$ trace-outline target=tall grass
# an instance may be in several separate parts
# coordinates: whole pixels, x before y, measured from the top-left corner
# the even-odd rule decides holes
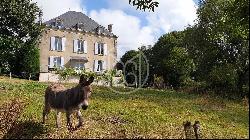
[[[9,80],[0,76],[0,105],[2,106],[14,99],[21,99],[26,105],[17,121],[17,125],[2,136],[4,138],[179,138],[184,138],[183,121],[191,121],[192,123],[197,120],[201,123],[202,138],[207,138],[211,139],[215,138],[220,139],[224,138],[228,139],[235,138],[249,138],[249,109],[242,102],[225,99],[219,97],[204,95],[189,94],[181,92],[146,89],[141,89],[133,93],[127,94],[122,94],[114,93],[106,87],[94,86],[88,110],[82,112],[84,120],[84,126],[73,132],[69,132],[66,127],[66,121],[64,113],[62,119],[63,127],[58,129],[55,124],[55,113],[53,110],[49,115],[49,119],[46,125],[41,125],[45,89],[49,83],[42,83],[31,81],[14,79]],[[73,123],[76,124],[78,119],[73,115]],[[74,84],[65,84],[67,88],[74,86]],[[130,90],[128,89],[119,89],[122,90]]]

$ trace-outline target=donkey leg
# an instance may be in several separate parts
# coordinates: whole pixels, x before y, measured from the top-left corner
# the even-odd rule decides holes
[[[79,128],[80,127],[83,125],[83,120],[82,115],[79,109],[77,112],[77,117],[79,121],[79,123],[77,127]]]
[[[72,123],[70,118],[71,114],[71,112],[70,111],[66,111],[67,125],[68,129],[72,129]]]
[[[57,111],[56,114],[56,124],[57,128],[60,128],[61,126],[61,112]]]
[[[49,105],[45,105],[44,107],[43,114],[43,122],[41,123],[45,124],[45,122],[47,119],[47,117],[50,112],[50,106]]]

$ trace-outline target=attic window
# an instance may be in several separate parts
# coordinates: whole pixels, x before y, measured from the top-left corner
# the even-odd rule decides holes
[[[101,32],[101,27],[99,25],[96,29],[97,34],[100,34]]]
[[[55,26],[58,27],[62,27],[63,24],[61,18],[60,20],[59,18],[55,20]]]
[[[79,29],[83,30],[84,28],[84,24],[82,23],[77,23],[75,27],[76,27],[77,31]]]

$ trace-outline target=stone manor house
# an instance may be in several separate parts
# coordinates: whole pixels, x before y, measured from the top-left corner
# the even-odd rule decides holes
[[[107,29],[96,22],[81,12],[69,11],[61,15],[46,22],[45,23],[46,26],[39,43],[40,55],[40,72],[39,81],[57,81],[59,77],[57,77],[52,73],[55,67],[70,67],[78,69],[86,69],[87,71],[102,72],[105,70],[113,69],[116,64],[117,54],[117,36],[112,33],[112,24],[108,25]]]

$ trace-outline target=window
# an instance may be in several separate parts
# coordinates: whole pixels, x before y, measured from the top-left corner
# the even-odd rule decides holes
[[[76,53],[87,53],[87,41],[85,40],[81,40],[75,39],[73,43],[73,52]]]
[[[62,38],[58,37],[55,37],[55,50],[60,51],[62,51]]]
[[[56,21],[56,25],[57,27],[61,27],[62,26],[62,22],[60,21]]]
[[[105,57],[108,53],[107,47],[108,48],[107,44],[103,43],[100,43],[96,42],[95,45],[95,55],[105,55]]]
[[[97,70],[98,72],[103,70],[103,62],[100,60],[99,59],[97,66]]]
[[[77,62],[75,65],[75,69],[79,69],[77,70],[81,69],[85,69],[84,63],[80,62]]]
[[[95,60],[94,63],[94,72],[103,72],[101,71],[105,70],[105,64],[106,66],[105,61],[101,60]]]
[[[53,62],[54,66],[55,67],[61,67],[61,57],[54,57],[54,64]]]
[[[48,61],[49,66],[48,64],[49,68],[53,68],[58,67],[59,68],[63,67],[64,63],[64,58],[63,57],[55,56],[50,56],[49,59],[49,63]]]
[[[65,51],[66,42],[66,38],[64,37],[60,37],[56,36],[58,37],[51,37],[51,41],[50,46],[51,44],[50,50],[53,51]]]
[[[62,19],[58,18],[57,18],[54,23],[54,27],[55,25],[56,27],[61,28],[63,26],[63,22]]]
[[[100,34],[101,32],[101,27],[99,26],[96,28],[97,34]]]
[[[98,54],[99,54],[103,55],[104,53],[104,44],[102,43],[98,43]]]
[[[84,50],[84,42],[80,40],[78,40],[78,47],[77,52],[82,52],[83,54]]]

